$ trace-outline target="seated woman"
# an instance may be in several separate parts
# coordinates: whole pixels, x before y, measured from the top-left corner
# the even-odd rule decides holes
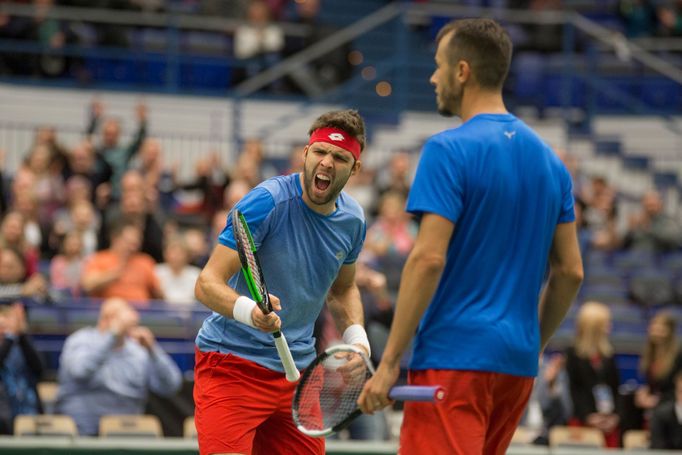
[[[596,302],[585,302],[578,313],[574,346],[567,349],[566,357],[566,369],[569,376],[570,390],[573,408],[572,424],[597,428],[604,433],[608,447],[619,447],[620,443],[619,425],[620,421],[621,403],[618,392],[619,384],[619,374],[615,362],[613,348],[609,340],[611,325],[611,313],[606,305]]]
[[[644,378],[644,384],[638,388],[635,394],[635,406],[644,411],[645,425],[647,425],[652,411],[662,403],[674,400],[675,393],[674,378],[678,373],[682,372],[682,353],[676,335],[676,325],[674,317],[670,314],[665,312],[659,312],[651,320],[648,327],[648,334],[646,344],[640,360],[640,372]]]

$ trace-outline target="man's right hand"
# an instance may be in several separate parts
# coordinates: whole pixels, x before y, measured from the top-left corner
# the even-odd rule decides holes
[[[255,306],[252,311],[252,319],[255,327],[264,332],[269,333],[274,332],[281,329],[281,320],[275,312],[281,310],[280,299],[272,294],[269,294],[271,304],[274,310],[265,316],[258,306]]]

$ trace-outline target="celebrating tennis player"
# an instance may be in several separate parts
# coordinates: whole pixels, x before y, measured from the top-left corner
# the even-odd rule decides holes
[[[292,399],[296,384],[286,379],[282,363],[271,334],[280,330],[284,334],[296,366],[300,370],[311,363],[316,355],[312,333],[315,321],[326,301],[345,343],[357,345],[369,353],[369,344],[363,326],[363,314],[359,291],[355,283],[355,263],[364,241],[366,229],[364,214],[360,205],[342,190],[349,178],[361,168],[360,155],[365,145],[365,128],[363,119],[353,109],[326,113],[315,120],[309,131],[309,142],[304,151],[305,164],[303,173],[271,178],[250,191],[236,206],[248,225],[270,295],[270,303],[274,311],[264,314],[251,296],[241,268],[230,215],[217,245],[197,282],[195,290],[197,298],[214,312],[204,323],[197,336],[194,397],[196,406],[195,417],[201,454],[324,454],[324,440],[309,437],[297,430],[291,416]]]
[[[389,404],[387,393],[398,377],[401,356],[418,326],[408,380],[411,385],[440,385],[447,391],[443,406],[406,401],[400,439],[400,454],[495,455],[504,454],[527,402],[537,370],[539,354],[564,317],[582,281],[583,274],[575,227],[571,178],[563,164],[528,126],[507,111],[502,98],[502,87],[510,66],[512,43],[502,27],[490,19],[464,19],[447,24],[437,35],[436,69],[430,79],[435,88],[439,113],[460,116],[463,125],[434,135],[424,145],[417,173],[409,194],[407,210],[421,219],[417,240],[404,268],[391,331],[377,373],[368,381],[358,401],[363,412],[371,413]],[[550,267],[548,282],[539,299],[548,260]]]

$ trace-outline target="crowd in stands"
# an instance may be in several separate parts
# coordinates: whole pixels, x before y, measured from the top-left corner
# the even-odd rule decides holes
[[[19,168],[12,172],[3,169],[2,218],[0,224],[0,347],[0,432],[11,433],[12,416],[43,411],[34,387],[45,371],[38,352],[27,335],[29,326],[19,298],[30,297],[47,305],[68,305],[71,299],[88,296],[101,313],[96,326],[83,328],[66,338],[57,375],[61,387],[55,409],[73,416],[82,434],[95,434],[97,416],[114,409],[139,414],[149,393],[173,395],[180,385],[180,371],[159,347],[151,330],[140,326],[138,311],[161,299],[170,307],[194,307],[194,281],[224,225],[229,209],[256,184],[270,176],[302,170],[302,146],[294,144],[289,162],[269,161],[265,143],[255,138],[245,141],[237,159],[227,164],[212,152],[199,157],[191,180],[179,182],[176,169],[164,161],[162,142],[146,134],[153,114],[139,104],[131,115],[138,123],[131,142],[122,142],[120,120],[108,117],[105,104],[94,100],[81,142],[64,145],[53,128],[39,128]],[[537,443],[547,443],[547,430],[554,425],[591,426],[603,431],[609,446],[620,446],[623,432],[633,428],[650,429],[653,447],[680,447],[673,414],[678,416],[682,398],[682,356],[675,317],[663,309],[650,320],[645,344],[641,346],[640,385],[625,397],[610,337],[614,305],[592,301],[581,305],[576,320],[574,343],[564,352],[550,352],[544,357],[525,423],[537,430]],[[382,167],[364,170],[352,178],[346,189],[365,207],[368,223],[366,242],[358,263],[358,283],[363,294],[367,329],[377,361],[390,326],[401,270],[417,235],[416,223],[403,210],[417,158],[411,151],[396,151]],[[638,209],[623,214],[620,193],[602,175],[583,176],[579,164],[568,154],[558,151],[573,174],[579,235],[586,260],[586,288],[590,286],[590,274],[599,272],[588,257],[596,253],[612,255],[635,252],[637,261],[679,253],[682,243],[682,227],[677,218],[664,210],[662,195],[653,189],[643,195]],[[350,436],[365,439],[385,439],[389,431],[379,415],[355,423]],[[319,348],[341,339],[324,311],[315,329]],[[190,190],[195,198],[182,198]],[[654,298],[643,292],[641,299]]]
[[[188,35],[179,40],[179,51],[186,55],[222,59],[229,63],[222,70],[213,69],[221,74],[222,90],[226,89],[327,37],[339,29],[342,24],[330,23],[321,12],[325,0],[229,0],[99,0],[94,2],[79,0],[1,0],[0,3],[33,4],[33,16],[0,14],[0,40],[8,40],[12,43],[30,42],[38,44],[38,52],[28,52],[20,50],[0,53],[0,75],[74,79],[84,85],[97,79],[97,63],[87,62],[91,58],[65,52],[65,48],[139,49],[154,52],[168,48],[165,36],[157,36],[146,41],[144,32],[155,28],[139,25],[127,27],[119,24],[59,19],[49,15],[54,6],[74,6],[151,13],[175,12],[204,15],[236,20],[223,32],[209,31],[197,38]],[[585,14],[595,13],[609,27],[614,28],[631,38],[682,36],[682,3],[678,0],[620,0],[616,2],[599,2],[585,10]],[[353,65],[349,45],[343,45],[300,68],[288,77],[269,85],[268,90],[278,93],[305,93],[309,95],[318,95],[348,79],[352,75]],[[536,23],[510,27],[517,51],[559,52],[562,48],[562,25]],[[581,9],[569,1],[555,0],[515,0],[499,1],[479,0],[462,2],[469,5],[500,6],[537,12]],[[158,70],[142,65],[133,71],[139,73],[153,73]],[[301,28],[295,33],[286,32],[291,26]],[[112,71],[103,62],[102,71]],[[145,82],[162,84],[152,78]],[[197,48],[195,42],[204,42]]]

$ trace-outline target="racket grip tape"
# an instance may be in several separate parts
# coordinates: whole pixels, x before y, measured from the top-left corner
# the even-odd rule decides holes
[[[445,390],[439,386],[395,386],[389,392],[389,398],[393,400],[406,401],[413,401],[434,402],[442,400],[445,396]]]
[[[287,380],[291,382],[297,381],[300,377],[300,373],[297,369],[285,337],[283,333],[279,332],[279,333],[274,334],[274,339],[276,348],[284,368]]]

